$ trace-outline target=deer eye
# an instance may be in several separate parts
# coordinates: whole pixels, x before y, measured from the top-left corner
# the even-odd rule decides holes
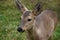
[[[31,21],[31,19],[28,19],[28,21]]]

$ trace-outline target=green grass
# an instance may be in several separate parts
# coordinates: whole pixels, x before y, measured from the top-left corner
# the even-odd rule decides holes
[[[54,40],[60,40],[60,23],[58,23],[57,27],[54,33]]]
[[[0,40],[22,40],[23,39],[26,37],[24,35],[25,35],[25,33],[22,34],[22,33],[19,33],[17,32],[17,27],[18,27],[18,25],[20,23],[20,16],[21,16],[21,13],[17,9],[16,7],[14,7],[15,4],[9,4],[10,1],[8,1],[8,2],[7,1],[2,1],[2,2],[0,2]],[[23,38],[22,38],[23,35]],[[6,2],[7,2],[7,3]]]
[[[2,1],[0,1],[0,40],[26,40],[26,36],[25,33],[19,33],[19,32],[17,32],[17,28],[20,23],[20,16],[21,16],[21,14],[17,8],[15,4],[14,0],[2,0]],[[54,40],[60,40],[60,22],[58,24],[55,32],[54,32]],[[27,0],[27,2],[25,2],[25,0],[23,1],[23,0],[21,0],[27,6],[27,8],[32,9],[35,4],[31,6],[32,3],[29,0]],[[58,7],[57,10],[56,10],[59,14],[60,12],[59,12],[60,10],[58,10]],[[29,4],[27,4],[29,2]],[[60,17],[59,18],[60,19]],[[43,8],[44,9],[44,8]],[[58,11],[57,10],[58,10]]]

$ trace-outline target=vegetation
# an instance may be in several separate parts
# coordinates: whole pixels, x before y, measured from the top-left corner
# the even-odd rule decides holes
[[[17,32],[17,28],[20,23],[20,18],[21,14],[19,10],[17,8],[15,4],[15,0],[0,0],[0,40],[26,40],[26,38],[25,33],[21,33]],[[60,13],[59,15],[60,11],[60,0],[20,0],[24,5],[25,3],[25,6],[29,9],[33,9],[34,5],[39,2],[42,4],[42,10],[48,9],[52,9],[56,11],[58,15],[58,20],[59,18],[57,27],[54,33],[54,40],[60,40]]]

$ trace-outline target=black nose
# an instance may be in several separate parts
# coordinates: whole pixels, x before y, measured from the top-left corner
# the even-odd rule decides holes
[[[24,30],[20,27],[16,30],[19,32],[24,32]]]

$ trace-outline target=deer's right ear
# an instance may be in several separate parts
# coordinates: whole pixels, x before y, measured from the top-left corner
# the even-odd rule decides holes
[[[19,10],[23,13],[28,10],[21,2],[22,1],[16,0],[16,4]]]

